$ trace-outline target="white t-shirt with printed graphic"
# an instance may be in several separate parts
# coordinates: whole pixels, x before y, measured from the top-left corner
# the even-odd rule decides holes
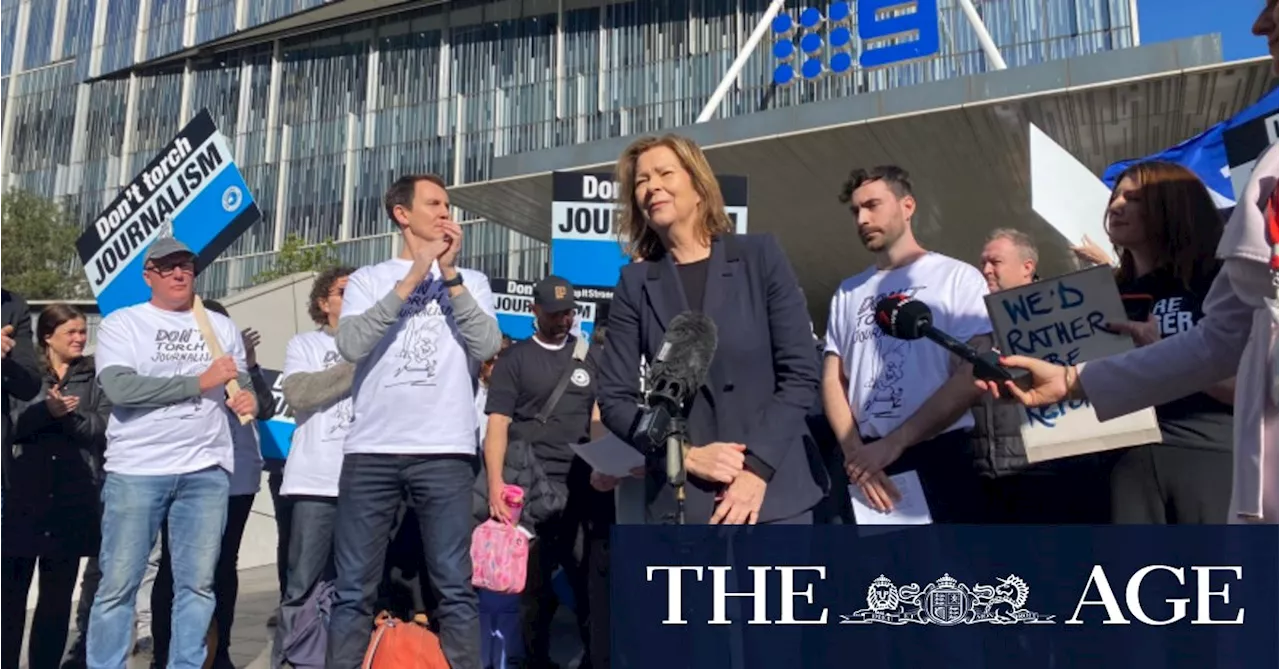
[[[281,488],[281,495],[304,495],[336,497],[343,458],[343,449],[352,418],[352,401],[349,395],[311,412],[297,411],[294,417],[295,428],[285,466]],[[297,334],[287,343],[283,373],[284,380],[297,373],[314,373],[326,370],[342,361],[333,336],[321,330]]]
[[[924,339],[906,341],[886,336],[874,322],[876,302],[890,294],[902,293],[931,307],[934,326],[963,342],[993,331],[983,298],[989,292],[985,280],[975,267],[938,253],[928,253],[907,266],[882,272],[874,267],[843,281],[831,300],[825,350],[840,356],[849,382],[848,399],[861,436],[882,439],[913,415],[951,377],[950,353],[934,342]],[[973,427],[972,413],[966,412],[945,431]]]
[[[164,407],[114,407],[107,425],[106,471],[132,475],[172,475],[194,472],[214,465],[234,472],[233,444],[228,422],[225,387],[217,386],[197,397]],[[131,368],[139,375],[153,377],[200,376],[213,362],[192,313],[165,311],[147,302],[112,312],[99,325],[95,358],[98,372],[116,366]],[[209,321],[225,353],[232,356],[239,371],[244,374],[247,369],[241,335],[230,319],[209,311]]]
[[[436,267],[431,273],[401,306],[397,323],[392,324],[374,349],[357,366],[352,389],[354,419],[345,443],[344,453],[425,454],[476,454],[477,420],[473,400],[481,362],[471,359],[454,319],[451,301]],[[362,268],[350,275],[344,294],[342,319],[363,313],[393,290],[410,269],[412,261],[397,258]],[[466,287],[484,312],[496,318],[488,277],[474,270],[459,269]]]

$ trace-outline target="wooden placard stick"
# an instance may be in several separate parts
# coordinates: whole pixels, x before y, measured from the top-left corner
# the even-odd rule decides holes
[[[195,295],[193,303],[192,312],[202,336],[213,360],[223,356],[224,352],[209,320],[207,312],[199,295]],[[233,378],[226,383],[226,388],[229,397],[233,397],[241,390],[237,380]],[[253,420],[253,416],[241,414],[237,416],[243,426]]]

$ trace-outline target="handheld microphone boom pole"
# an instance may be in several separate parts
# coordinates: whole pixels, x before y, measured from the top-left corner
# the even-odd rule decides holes
[[[662,345],[647,375],[648,392],[645,405],[629,442],[647,457],[655,456],[664,448],[668,482],[675,488],[679,523],[684,525],[684,510],[686,473],[683,460],[687,437],[686,426],[688,406],[703,383],[717,347],[717,330],[714,322],[703,314],[683,312],[671,320]]]
[[[971,347],[933,326],[932,313],[928,305],[899,294],[886,297],[877,302],[875,317],[876,323],[885,334],[903,340],[926,338],[934,342],[973,365],[975,379],[999,382],[1002,394],[1007,393],[1002,382],[1011,381],[1026,389],[1030,381],[1030,373],[1025,369],[1008,367],[999,363],[999,355],[992,351],[980,353]]]

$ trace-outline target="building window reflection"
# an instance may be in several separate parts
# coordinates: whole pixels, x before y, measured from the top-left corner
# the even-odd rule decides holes
[[[46,0],[31,2],[24,52],[14,61],[19,2],[6,2],[0,11],[5,97],[13,90],[13,140],[4,159],[14,182],[62,194],[80,222],[87,223],[189,118],[180,118],[184,93],[191,113],[207,108],[234,148],[238,164],[265,217],[202,279],[235,290],[268,260],[276,239],[295,232],[311,243],[337,238],[354,263],[386,256],[392,248],[381,200],[386,184],[398,174],[431,171],[459,184],[492,178],[493,158],[692,124],[769,0],[633,0],[538,14],[494,16],[486,2],[435,3],[372,19],[288,37],[277,46],[269,42],[218,50],[166,69],[138,68],[134,124],[124,127],[129,85],[126,75],[140,43],[144,60],[180,51],[189,22],[197,45],[235,33],[236,0]],[[720,118],[962,77],[987,71],[987,59],[957,2],[939,0],[940,53],[934,58],[776,87],[769,41],[760,45],[719,109]],[[1009,66],[1016,67],[1132,46],[1130,3],[1113,0],[987,0],[978,8]],[[494,274],[537,273],[545,269],[545,243],[511,232],[491,221],[472,221],[465,256]],[[250,0],[244,4],[247,27],[257,26],[324,4],[324,0]],[[52,53],[55,9],[66,4],[60,53]],[[72,156],[67,139],[77,126],[84,130],[82,155]],[[95,11],[107,9],[99,42],[94,44]],[[81,85],[88,91],[80,125],[74,118]],[[558,28],[563,40],[563,63],[556,63]],[[132,133],[129,155],[121,155],[126,131]],[[514,3],[554,10],[556,3]],[[113,74],[113,78],[84,83],[90,76]],[[102,64],[89,73],[96,49]]]

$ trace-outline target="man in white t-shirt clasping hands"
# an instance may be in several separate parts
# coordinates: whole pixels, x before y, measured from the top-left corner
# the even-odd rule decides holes
[[[200,669],[206,658],[205,639],[215,607],[213,584],[226,519],[234,450],[226,411],[253,417],[257,410],[240,333],[227,317],[209,311],[208,320],[225,354],[213,360],[193,314],[196,257],[184,244],[166,235],[153,242],[143,258],[143,276],[152,293],[150,301],[112,312],[99,324],[96,362],[98,381],[114,407],[108,422],[100,561],[102,575],[91,612],[86,663],[92,669],[117,669],[125,666],[131,649],[137,591],[162,523],[168,522],[174,587],[169,668]],[[225,383],[238,378],[241,390],[228,399]]]
[[[444,181],[435,175],[411,175],[395,181],[384,196],[385,209],[404,237],[400,257],[359,269],[348,278],[338,330],[337,347],[344,358],[357,364],[351,393],[354,416],[344,446],[335,529],[336,596],[329,627],[326,667],[333,669],[354,669],[361,665],[370,637],[374,604],[383,570],[391,528],[404,492],[419,520],[428,579],[438,595],[437,617],[443,651],[453,669],[479,669],[480,637],[477,595],[471,583],[472,490],[478,473],[474,387],[480,364],[500,351],[501,338],[487,276],[479,272],[455,267],[462,240],[462,228],[452,220]]]
[[[920,247],[910,225],[916,206],[908,173],[897,166],[853,170],[840,199],[851,208],[862,244],[875,255],[875,265],[841,283],[831,301],[827,332],[822,387],[824,410],[844,454],[846,473],[873,507],[888,511],[900,494],[888,476],[912,470],[919,475],[934,522],[976,522],[981,513],[980,490],[970,455],[968,433],[974,424],[970,409],[977,399],[970,365],[929,340],[900,340],[884,334],[875,323],[876,302],[891,294],[904,294],[931,307],[935,327],[981,350],[990,350],[992,329],[983,299],[989,289],[976,267]]]

